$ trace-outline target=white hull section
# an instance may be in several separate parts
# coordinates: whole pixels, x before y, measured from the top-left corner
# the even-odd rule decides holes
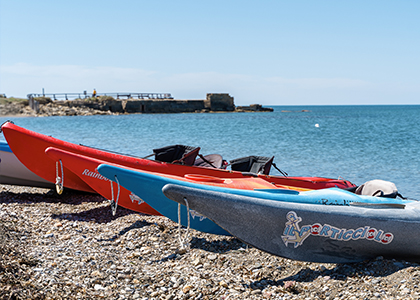
[[[37,187],[48,188],[54,188],[54,184],[43,179],[32,172],[21,163],[12,152],[0,150],[0,184],[17,185]]]

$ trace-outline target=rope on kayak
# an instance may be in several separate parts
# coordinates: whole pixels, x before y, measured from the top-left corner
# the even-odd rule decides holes
[[[272,165],[275,169],[279,171],[284,177],[288,177],[288,173],[287,173],[284,171],[283,171],[277,167],[277,166],[273,161]]]
[[[188,242],[187,242],[189,234],[190,222],[190,215],[189,204],[186,198],[187,197],[184,197],[185,205],[186,203],[187,217],[187,228],[183,239],[181,236],[181,204],[178,204],[178,237],[180,245],[180,252],[186,251],[187,248],[188,250],[189,244]]]
[[[120,194],[120,187],[119,182],[116,175],[114,176],[117,184],[118,189],[117,192],[117,197],[115,201],[114,200],[113,182],[114,181],[110,180],[111,186],[111,190],[112,196],[111,205],[112,215],[115,216],[118,205],[119,196]]]
[[[56,189],[57,192],[60,196],[63,192],[64,174],[63,169],[63,165],[61,159],[60,160],[56,162],[56,183],[55,181]],[[59,175],[59,169],[58,164],[60,161],[61,169],[61,178]]]

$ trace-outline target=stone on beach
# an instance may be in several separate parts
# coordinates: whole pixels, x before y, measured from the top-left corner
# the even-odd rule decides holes
[[[178,225],[164,217],[146,216],[119,207],[116,216],[112,216],[108,201],[100,196],[75,192],[66,192],[60,196],[46,189],[2,185],[0,191],[0,299],[97,299],[289,299],[419,299],[420,266],[413,262],[396,261],[382,257],[356,264],[324,264],[295,261],[274,256],[246,245],[234,237],[219,236],[192,231],[190,235],[189,248],[183,253],[179,253]]]

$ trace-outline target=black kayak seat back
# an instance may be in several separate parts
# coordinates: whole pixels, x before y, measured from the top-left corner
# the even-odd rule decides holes
[[[271,167],[274,157],[252,156],[245,157],[234,159],[230,161],[231,169],[234,171],[247,172],[259,174],[258,173],[269,175]]]
[[[221,155],[217,154],[211,154],[209,155],[205,155],[204,158],[197,158],[194,164],[195,166],[202,167],[207,167],[220,169],[223,165],[223,159]]]
[[[163,162],[176,163],[193,166],[198,154],[200,147],[196,147],[181,145],[170,145],[172,146],[161,147],[163,148],[152,149],[155,156],[155,160]]]

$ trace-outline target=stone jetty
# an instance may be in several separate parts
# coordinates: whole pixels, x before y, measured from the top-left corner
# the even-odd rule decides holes
[[[255,104],[248,106],[235,106],[233,97],[228,94],[210,93],[202,100],[153,99],[116,99],[110,96],[102,96],[71,100],[53,100],[47,97],[41,97],[33,98],[33,104],[29,101],[24,101],[16,103],[9,103],[0,107],[0,115],[51,116],[95,115],[145,113],[201,113],[224,112],[270,112],[274,109],[264,107],[259,104]]]

